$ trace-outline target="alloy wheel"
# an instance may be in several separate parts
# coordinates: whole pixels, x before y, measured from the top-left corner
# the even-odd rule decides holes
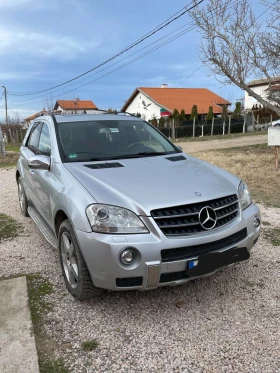
[[[61,237],[61,254],[64,271],[68,282],[73,289],[76,289],[78,285],[79,274],[78,267],[78,260],[75,248],[72,241],[70,236],[67,232],[63,232],[62,236]]]

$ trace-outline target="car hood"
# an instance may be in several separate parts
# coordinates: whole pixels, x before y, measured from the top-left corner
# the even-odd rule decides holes
[[[149,216],[151,210],[164,207],[175,206],[209,200],[237,193],[237,190],[240,179],[223,170],[199,160],[186,154],[180,153],[180,155],[184,155],[187,159],[174,162],[168,160],[166,156],[158,156],[127,159],[121,159],[116,161],[64,163],[64,165],[92,196],[96,202],[101,203],[119,206],[130,209],[139,215],[144,215]],[[120,163],[124,167],[91,169],[85,166],[96,164],[116,162]]]

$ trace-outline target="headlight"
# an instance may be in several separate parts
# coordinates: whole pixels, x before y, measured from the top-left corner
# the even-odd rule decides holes
[[[105,233],[131,234],[140,233],[148,233],[148,230],[144,224],[137,215],[130,211],[119,207],[107,205],[97,204],[92,204],[86,209],[86,213],[91,226],[94,232]]]
[[[241,181],[238,189],[240,202],[242,210],[246,209],[252,202],[250,193],[247,186],[245,182]]]

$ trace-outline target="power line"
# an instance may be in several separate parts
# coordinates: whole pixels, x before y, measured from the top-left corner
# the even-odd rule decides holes
[[[193,22],[190,22],[182,26],[167,34],[153,42],[149,44],[135,52],[113,63],[108,66],[81,79],[77,82],[72,83],[67,86],[68,87],[72,86],[84,80],[86,80],[90,77],[100,73],[108,69],[113,66],[114,66],[127,59],[137,54],[151,46],[173,34],[177,31],[187,26],[192,25],[192,27],[196,27],[195,26]],[[59,88],[51,91],[51,94],[62,90],[64,88]],[[33,98],[19,102],[26,102],[34,100],[34,98]],[[35,97],[35,99],[42,97],[42,98],[46,96],[44,95],[40,95],[37,97]],[[62,95],[64,94],[62,91]],[[152,49],[151,52],[153,51]]]
[[[182,84],[182,83],[194,75],[203,65],[201,64],[200,66],[187,77],[184,79],[179,83],[175,86],[173,87],[175,88]]]
[[[113,73],[133,63],[166,45],[184,35],[192,30],[196,27],[193,22],[190,22],[190,27],[182,31],[166,41],[154,47],[146,52],[122,65],[111,71],[105,74],[104,74],[97,78],[79,86],[55,96],[56,97],[70,93],[75,91],[79,89]],[[129,56],[134,55],[138,53],[142,50],[162,39],[166,38],[166,37],[185,26],[183,26],[168,34],[154,42],[134,53]],[[107,69],[112,66],[117,64],[123,60],[129,58],[127,57],[117,62],[91,75],[95,75]],[[25,103],[29,101],[33,101],[35,103],[40,103],[41,101],[34,101],[34,99],[27,99],[27,100],[16,102],[18,104]],[[238,0],[234,0],[228,7],[228,9],[234,6]],[[45,95],[34,98],[43,98],[45,101]]]
[[[153,35],[169,25],[170,24],[188,12],[196,7],[204,1],[205,0],[200,0],[200,1],[189,8],[186,7],[191,4],[189,4],[176,13],[161,24],[156,28],[151,31],[143,37],[139,39],[128,47],[123,50],[112,57],[96,66],[89,70],[71,79],[60,84],[47,89],[35,92],[22,94],[9,94],[12,95],[17,96],[21,96],[32,95],[49,91],[53,89],[61,86],[71,82],[78,79],[83,76],[95,70],[104,65],[123,54],[137,45],[141,43],[145,40],[149,38]],[[182,12],[178,15],[176,15],[180,12]]]
[[[187,29],[183,31],[182,31],[166,41],[154,47],[148,51],[122,65],[111,71],[105,74],[104,74],[97,78],[79,86],[72,89],[63,93],[64,95],[71,92],[90,84],[100,79],[113,73],[114,72],[124,68],[125,67],[135,62],[144,57],[170,43],[175,40],[184,35],[196,27],[192,26]],[[33,99],[28,99],[30,100],[19,101],[21,102],[16,102],[17,104],[24,103],[28,101],[38,102],[40,101],[33,101]],[[45,96],[41,96],[42,98]]]

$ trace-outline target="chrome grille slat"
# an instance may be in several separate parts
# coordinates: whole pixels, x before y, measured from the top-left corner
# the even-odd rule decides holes
[[[170,215],[166,216],[154,217],[155,220],[160,219],[176,218],[179,218],[192,216],[199,215],[199,212],[197,213],[184,214],[180,215]]]
[[[217,218],[216,226],[212,229],[217,229],[229,223],[238,217],[239,205],[237,194],[228,196],[209,201],[205,201],[187,205],[169,207],[151,211],[151,216],[162,231],[167,237],[171,237],[182,236],[200,233],[201,232],[205,232],[205,229],[200,225],[199,216],[200,211],[205,207],[210,207],[216,212]]]
[[[237,203],[237,201],[235,201],[227,205],[217,208],[216,208],[213,210],[217,211],[221,209],[226,208]]]
[[[217,217],[217,220],[219,220],[226,217],[231,215],[238,211],[238,209],[235,209],[235,210],[231,212],[221,216],[222,217]]]
[[[192,226],[199,225],[199,223],[197,222],[195,223],[185,224],[169,225],[164,226],[164,225],[162,226],[160,226],[158,227],[162,229],[167,228],[172,228],[183,227]]]

